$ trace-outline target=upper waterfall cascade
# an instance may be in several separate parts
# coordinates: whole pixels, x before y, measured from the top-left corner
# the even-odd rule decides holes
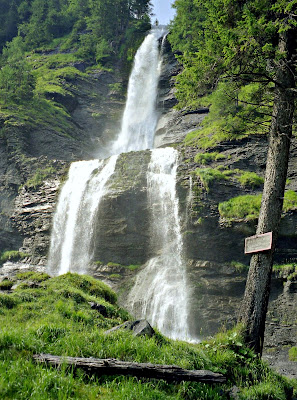
[[[154,28],[147,36],[137,52],[129,81],[126,106],[123,114],[121,130],[114,141],[110,143],[107,153],[112,157],[105,160],[96,160],[75,162],[71,166],[68,179],[62,188],[54,218],[48,265],[49,273],[60,274],[70,271],[86,273],[89,264],[92,260],[94,232],[96,219],[102,198],[109,193],[109,181],[115,170],[118,154],[154,148],[154,136],[158,120],[156,105],[158,85],[162,64],[162,53],[159,40],[165,33],[162,28]],[[158,256],[151,259],[138,276],[135,285],[130,294],[129,299],[132,311],[136,311],[137,305],[141,304],[141,317],[145,317],[167,335],[176,339],[188,339],[186,273],[182,255],[182,241],[178,211],[178,200],[176,194],[176,175],[178,152],[171,148],[152,150],[147,176],[149,204],[151,211],[151,247],[158,246]]]
[[[154,29],[145,39],[135,56],[134,65],[129,81],[128,88],[127,99],[122,121],[121,131],[111,147],[112,154],[116,154],[124,152],[141,150],[153,148],[154,142],[154,135],[158,120],[158,115],[156,111],[156,103],[158,84],[161,71],[162,60],[159,48],[159,38],[163,36],[165,32],[164,29]]]

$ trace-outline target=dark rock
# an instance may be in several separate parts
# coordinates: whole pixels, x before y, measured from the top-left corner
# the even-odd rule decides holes
[[[106,306],[93,302],[88,303],[90,304],[91,308],[92,309],[97,311],[105,317],[109,316],[108,315]]]
[[[20,286],[23,288],[30,289],[40,288],[42,286],[38,283],[33,281],[23,281],[21,282],[16,282],[11,288],[11,290],[15,290],[16,289]]]
[[[235,400],[239,400],[240,398],[239,393],[240,395],[240,390],[237,386],[233,386],[229,392],[230,399]]]
[[[108,334],[114,332],[120,329],[129,330],[133,331],[133,335],[136,336],[145,336],[143,335],[150,337],[154,336],[155,333],[153,328],[151,326],[148,321],[144,320],[138,320],[134,321],[127,321],[124,323],[118,326],[114,327],[104,333]]]
[[[137,264],[141,264],[147,261],[151,253],[149,246],[150,240],[149,212],[147,202],[147,180],[146,173],[148,164],[150,160],[150,151],[143,151],[139,152],[132,152],[120,155],[116,165],[116,169],[109,182],[109,190],[101,201],[97,217],[97,223],[95,239],[94,260],[99,260],[106,264],[109,262],[118,263],[124,265]]]

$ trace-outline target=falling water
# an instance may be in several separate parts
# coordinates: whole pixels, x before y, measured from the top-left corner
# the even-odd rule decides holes
[[[96,160],[76,162],[71,165],[68,179],[62,189],[54,218],[48,265],[49,273],[60,274],[68,271],[85,272],[89,262],[92,257],[91,249],[94,226],[94,220],[101,198],[106,192],[106,187],[109,177],[113,174],[116,162],[116,157],[112,156],[106,165],[103,161]],[[123,117],[121,130],[116,141],[109,146],[108,154],[114,155],[129,151],[144,150],[153,146],[154,133],[158,117],[155,107],[157,95],[157,89],[161,65],[161,57],[159,53],[159,38],[164,34],[164,30],[156,28],[150,32],[136,53],[134,65],[129,81],[126,106]]]
[[[49,256],[48,269],[53,274],[62,274],[69,271],[82,273],[86,272],[86,268],[91,258],[91,243],[94,230],[94,218],[102,197],[106,192],[106,183],[114,171],[116,163],[117,156],[112,156],[107,162],[98,160],[83,161],[72,163],[69,172],[68,180],[62,188],[54,218]]]
[[[174,339],[181,339],[186,340],[190,338],[187,321],[187,313],[188,301],[185,266],[182,255],[183,249],[179,215],[179,205],[176,190],[177,151],[171,148],[153,150],[147,176],[149,199],[152,215],[152,245],[159,250],[159,255],[151,259],[143,270],[138,274],[135,284],[130,293],[128,301],[132,312],[141,317],[146,317],[152,325],[157,326],[162,333]]]
[[[158,118],[158,115],[155,108],[156,103],[158,83],[161,70],[161,58],[158,39],[165,33],[163,29],[153,29],[145,39],[135,55],[134,66],[129,80],[126,107],[124,111],[121,130],[116,140],[112,146],[112,154],[116,154],[124,152],[141,150],[153,148],[154,136]]]
[[[123,115],[121,131],[115,141],[109,145],[107,154],[113,155],[107,160],[78,161],[71,165],[68,179],[61,191],[54,219],[49,258],[49,273],[60,274],[70,271],[85,273],[92,258],[92,240],[95,227],[96,216],[100,201],[107,192],[109,179],[114,172],[117,158],[116,154],[153,148],[154,136],[158,118],[156,107],[157,90],[161,67],[162,55],[159,50],[159,39],[165,32],[161,29],[153,29],[146,38],[136,54],[134,65],[129,81],[126,107]],[[188,298],[185,265],[183,259],[183,248],[178,209],[179,207],[176,191],[177,151],[171,148],[152,150],[147,176],[148,194],[152,217],[151,226],[151,245],[158,255],[151,259],[137,277],[136,282],[129,295],[129,300],[131,311],[141,317],[145,317],[163,333],[172,338],[190,340],[187,321],[188,311]]]

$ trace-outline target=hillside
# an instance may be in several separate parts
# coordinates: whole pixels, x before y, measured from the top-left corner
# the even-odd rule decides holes
[[[144,336],[134,337],[131,331],[120,330],[109,334],[103,333],[108,329],[130,318],[128,314],[116,305],[116,295],[106,285],[90,277],[68,274],[55,278],[50,278],[47,274],[39,272],[19,272],[15,277],[1,281],[0,304],[0,319],[1,323],[0,342],[0,367],[1,373],[0,392],[3,399],[63,399],[67,398],[80,399],[135,399],[140,397],[144,399],[229,399],[231,393],[241,399],[286,399],[290,391],[290,384],[267,368],[252,352],[243,346],[239,332],[235,331],[221,333],[214,339],[197,345],[171,341],[157,332],[152,337]],[[35,364],[32,356],[37,353],[50,353],[55,355],[106,358],[115,358],[121,360],[176,365],[189,369],[207,369],[223,373],[227,378],[227,384],[211,386],[206,384],[184,382],[177,384],[160,381],[117,376],[90,376],[78,370],[75,374],[71,368],[64,367],[57,369]],[[105,310],[100,312],[89,305],[93,303],[101,304]]]

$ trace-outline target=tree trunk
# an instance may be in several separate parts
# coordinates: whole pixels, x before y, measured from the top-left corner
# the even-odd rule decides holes
[[[114,359],[107,359],[63,357],[49,354],[39,354],[33,356],[36,362],[46,363],[58,367],[64,364],[71,365],[77,368],[81,368],[90,374],[103,375],[132,375],[137,377],[141,377],[157,379],[161,379],[172,382],[190,381],[208,383],[222,383],[226,381],[226,377],[221,374],[205,370],[186,370],[174,365],[164,365],[145,363],[127,362]]]
[[[270,286],[274,253],[282,210],[289,156],[290,143],[292,132],[294,105],[294,94],[293,89],[295,85],[293,68],[291,62],[293,52],[289,45],[295,41],[290,37],[292,30],[280,34],[278,50],[285,56],[277,63],[276,76],[276,81],[272,119],[270,130],[265,179],[262,200],[257,229],[257,235],[272,231],[273,235],[272,250],[254,254],[251,259],[244,297],[240,313],[239,322],[243,324],[246,343],[258,353],[262,354],[266,316],[270,291]]]

